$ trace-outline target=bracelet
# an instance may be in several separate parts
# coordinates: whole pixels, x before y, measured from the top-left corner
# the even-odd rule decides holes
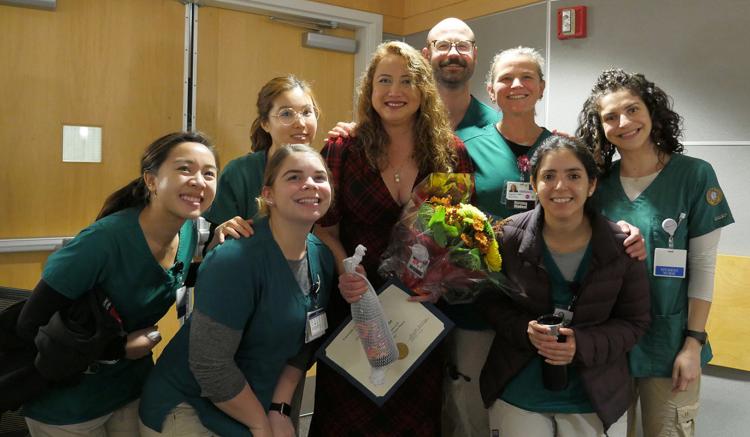
[[[276,411],[280,413],[280,414],[288,417],[290,415],[291,411],[291,405],[285,402],[277,403],[272,402],[269,407],[269,411]]]

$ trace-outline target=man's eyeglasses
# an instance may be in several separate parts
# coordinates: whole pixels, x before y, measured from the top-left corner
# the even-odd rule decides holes
[[[300,112],[298,112],[290,108],[286,108],[281,110],[276,114],[270,116],[277,118],[280,124],[287,126],[292,125],[298,118],[304,123],[308,121],[313,121],[317,119],[317,114],[315,110],[311,109],[305,109]]]
[[[454,47],[459,54],[467,55],[472,53],[474,47],[475,41],[471,41],[467,40],[459,41],[434,40],[431,43],[434,49],[437,53],[444,54],[449,52]]]

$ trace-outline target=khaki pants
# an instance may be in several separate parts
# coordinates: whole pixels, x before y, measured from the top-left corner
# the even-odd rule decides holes
[[[483,437],[489,435],[489,424],[486,409],[481,398],[479,383],[480,374],[495,335],[493,330],[484,330],[478,331],[455,328],[446,340],[445,346],[449,365],[453,365],[460,375],[454,380],[448,372],[444,375],[442,417],[442,437]],[[471,379],[467,382],[463,375]]]
[[[26,417],[27,426],[32,437],[129,437],[138,436],[138,407],[139,401],[136,400],[109,414],[92,420],[80,423],[67,425],[49,425]]]
[[[140,422],[140,437],[146,437],[215,437],[215,434],[203,426],[194,408],[187,403],[180,403],[166,416],[162,425],[162,432],[157,432]]]
[[[575,414],[539,413],[521,409],[499,399],[489,408],[489,423],[494,436],[498,435],[502,437],[599,437],[604,436],[603,424],[595,413]]]
[[[685,392],[672,393],[672,378],[635,378],[635,399],[628,412],[628,437],[637,437],[635,403],[640,398],[643,429],[643,435],[650,437],[665,437],[669,436],[690,437],[695,436],[695,420],[699,407],[700,376],[696,381],[690,384]]]

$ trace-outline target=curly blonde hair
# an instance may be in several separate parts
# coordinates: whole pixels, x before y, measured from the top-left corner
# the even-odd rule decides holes
[[[366,70],[361,79],[358,89],[358,122],[355,139],[363,148],[368,161],[374,168],[382,168],[387,162],[387,145],[391,142],[380,117],[372,105],[373,84],[375,71],[382,59],[388,55],[397,55],[404,59],[413,83],[422,96],[413,129],[415,142],[414,158],[421,172],[451,171],[457,160],[457,155],[454,148],[455,137],[447,116],[447,111],[439,96],[430,65],[418,51],[404,42],[390,41],[379,45],[375,51]]]

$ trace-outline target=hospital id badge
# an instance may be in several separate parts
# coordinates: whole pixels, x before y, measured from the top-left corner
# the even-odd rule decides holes
[[[682,278],[686,278],[686,264],[687,250],[681,249],[656,248],[654,255],[654,276],[659,277]]]
[[[505,203],[507,208],[519,210],[529,210],[533,208],[536,200],[536,194],[529,182],[517,181],[507,181],[505,189]]]
[[[328,326],[326,314],[324,308],[320,308],[307,312],[306,320],[305,343],[308,343],[322,336],[325,332]]]

